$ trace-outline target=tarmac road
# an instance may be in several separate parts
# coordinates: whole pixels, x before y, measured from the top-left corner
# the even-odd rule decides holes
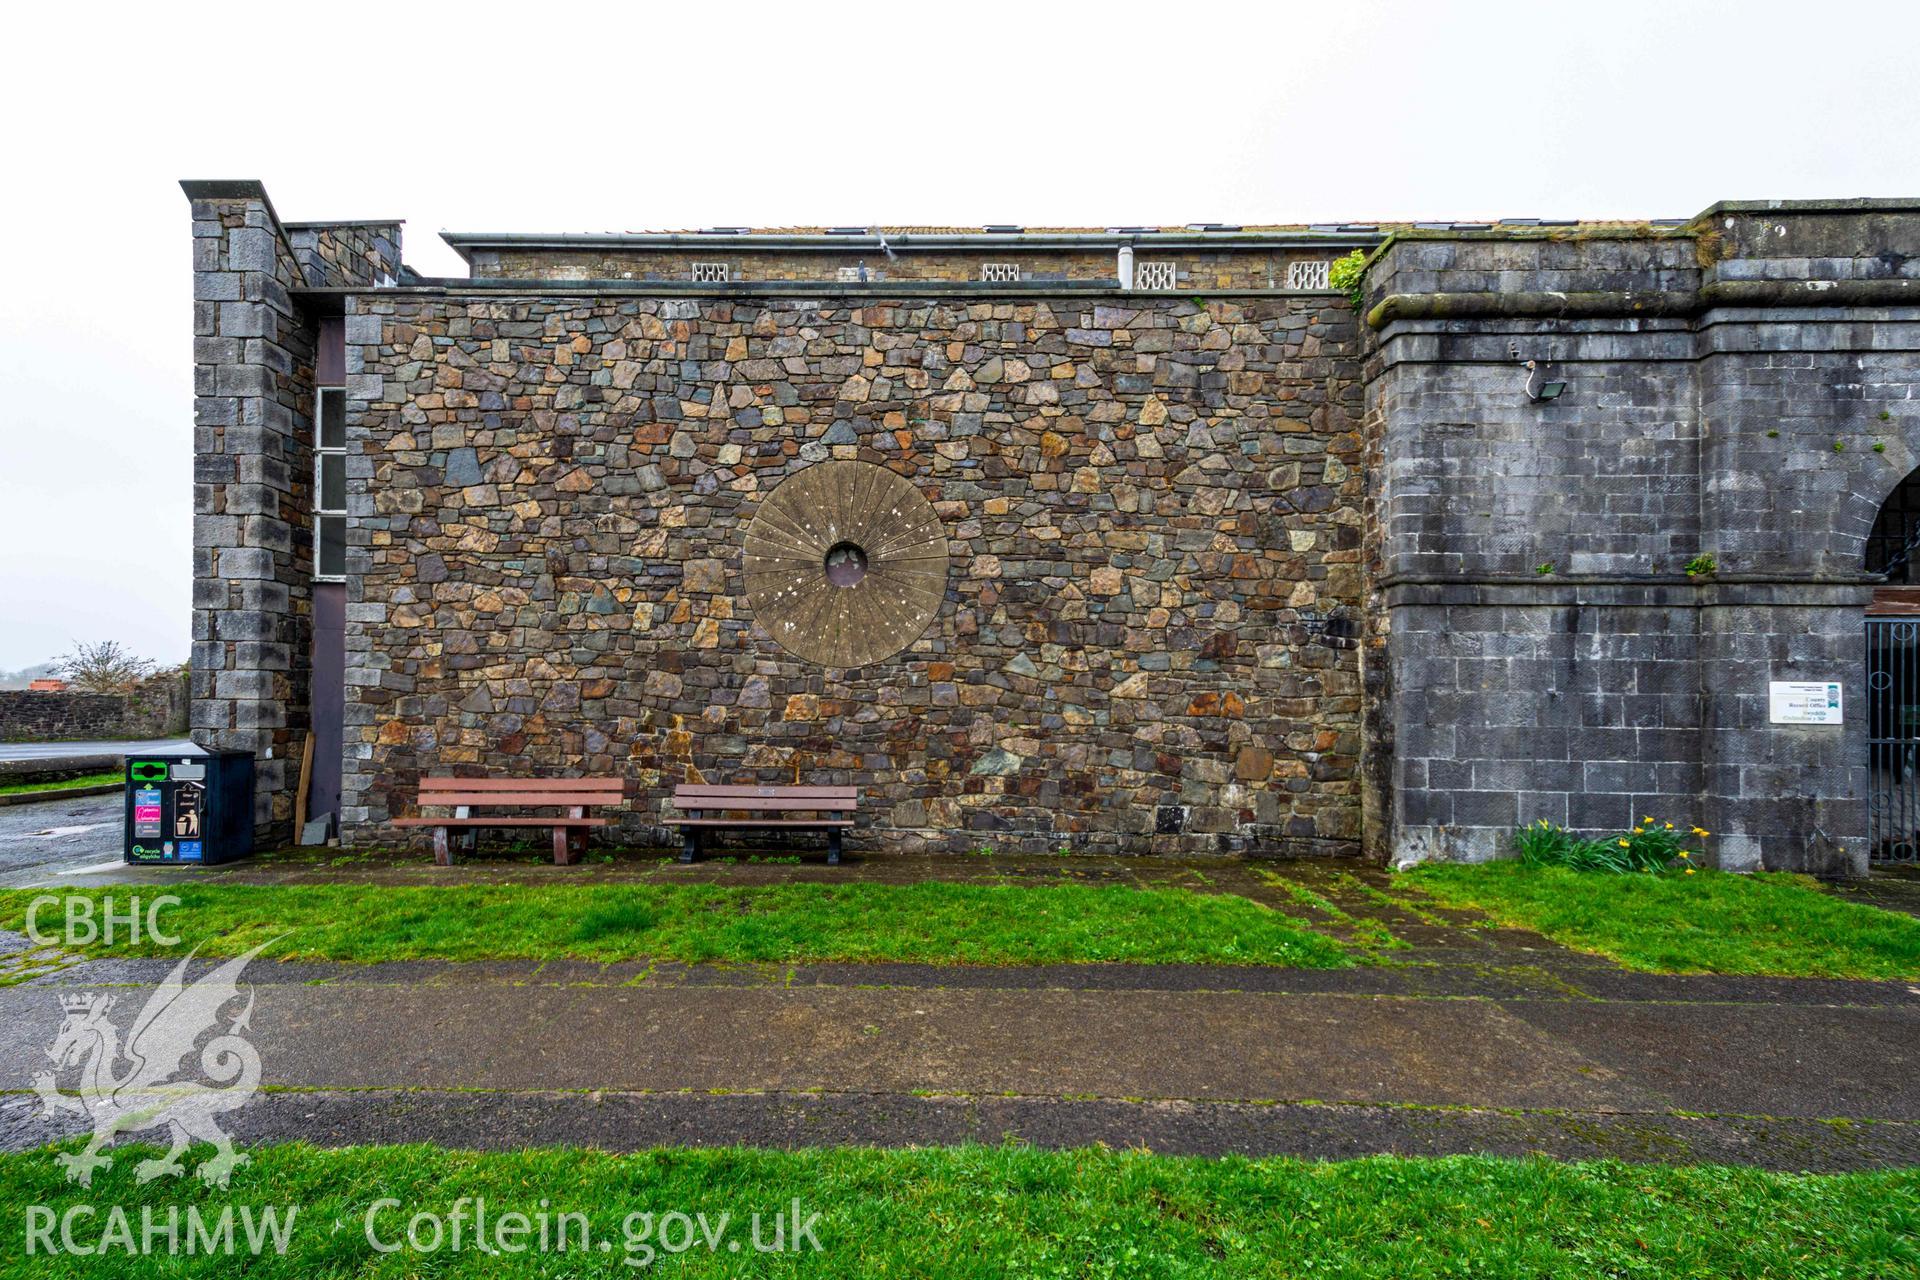
[[[129,754],[149,752],[170,754],[198,752],[202,749],[187,739],[161,740],[112,740],[14,743],[0,743],[0,762],[51,760],[97,757],[123,757]]]

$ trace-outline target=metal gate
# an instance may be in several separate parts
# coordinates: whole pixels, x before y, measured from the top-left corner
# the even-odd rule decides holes
[[[1866,622],[1869,777],[1868,795],[1870,859],[1881,862],[1912,863],[1920,860],[1920,617],[1867,617]]]

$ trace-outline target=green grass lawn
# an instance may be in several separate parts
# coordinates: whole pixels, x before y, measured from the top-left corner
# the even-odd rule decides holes
[[[57,781],[29,782],[19,782],[0,784],[0,795],[18,794],[45,791],[55,791],[122,783],[124,779],[120,772],[111,772],[91,774]]]
[[[181,885],[165,888],[182,902],[161,915],[161,927],[207,955],[232,955],[284,934],[269,956],[342,961],[541,959],[716,961],[883,961],[983,964],[1118,962],[1252,964],[1328,969],[1354,963],[1342,944],[1248,898],[1178,889],[1071,885],[1011,886],[925,882],[903,885],[861,883],[726,887],[700,884],[376,886],[362,885]],[[43,889],[0,892],[0,927],[22,929],[27,906]],[[86,947],[88,954],[175,954],[143,940],[143,946]],[[125,888],[69,891],[127,898]]]
[[[1892,979],[1920,979],[1920,919],[1836,898],[1805,878],[1788,874],[1608,874],[1498,862],[1480,865],[1430,865],[1408,873],[1403,882],[1448,905],[1478,909],[1501,924],[1528,928],[1570,947],[1610,957],[1629,968],[1658,972]]]
[[[1313,1163],[1282,1159],[1191,1159],[1091,1150],[1049,1152],[1014,1146],[889,1150],[673,1150],[620,1156],[567,1149],[483,1155],[416,1146],[322,1150],[296,1145],[255,1148],[226,1193],[207,1191],[190,1178],[135,1183],[134,1160],[152,1152],[121,1149],[88,1191],[66,1183],[49,1150],[0,1155],[0,1200],[12,1207],[0,1275],[26,1277],[238,1274],[232,1257],[49,1256],[22,1229],[30,1205],[58,1220],[72,1205],[95,1205],[101,1217],[77,1221],[77,1244],[100,1242],[108,1205],[124,1206],[137,1237],[141,1209],[197,1208],[204,1223],[233,1206],[236,1241],[244,1238],[238,1206],[297,1206],[283,1252],[245,1259],[245,1274],[257,1277],[635,1275],[648,1247],[663,1275],[1170,1277],[1237,1276],[1384,1278],[1696,1277],[1799,1280],[1920,1274],[1920,1171],[1788,1176],[1741,1168],[1574,1164],[1467,1157]],[[453,1207],[463,1196],[485,1202],[487,1244],[537,1245],[544,1197],[549,1249],[481,1253],[468,1212],[459,1252],[450,1247]],[[811,1235],[786,1238],[798,1251],[754,1253],[750,1216],[764,1214],[760,1242],[773,1244],[772,1221],[797,1199]],[[403,1247],[410,1218],[431,1212],[442,1231],[438,1253]],[[688,1235],[668,1214],[703,1215],[715,1246],[692,1224],[693,1247],[669,1254]],[[527,1236],[494,1234],[510,1212],[529,1215]],[[367,1239],[369,1211],[375,1240],[400,1250],[379,1253]],[[553,1248],[565,1212],[568,1250]]]

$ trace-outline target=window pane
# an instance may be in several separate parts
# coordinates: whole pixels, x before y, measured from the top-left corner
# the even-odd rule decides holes
[[[319,443],[322,448],[335,448],[344,447],[344,390],[340,388],[322,388],[318,393]]]
[[[345,456],[336,454],[328,454],[320,457],[320,495],[317,509],[334,512],[344,512],[344,472]]]
[[[322,576],[335,577],[344,575],[344,539],[345,519],[341,516],[320,516],[315,519],[318,527],[317,548],[317,573]]]

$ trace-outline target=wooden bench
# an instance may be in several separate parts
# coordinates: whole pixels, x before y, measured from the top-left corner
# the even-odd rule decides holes
[[[685,841],[680,861],[691,862],[700,854],[703,832],[713,829],[769,829],[820,830],[828,834],[829,864],[839,864],[844,830],[853,826],[858,799],[857,786],[771,786],[748,784],[742,785],[683,785],[675,788],[671,803],[685,815],[668,819],[668,825],[680,827]],[[799,818],[791,815],[810,812],[813,817]]]
[[[589,808],[618,804],[625,797],[626,781],[617,778],[536,779],[422,777],[419,783],[418,808],[451,808],[452,817],[419,817],[395,819],[393,825],[433,827],[435,863],[451,865],[450,831],[465,831],[463,846],[468,853],[474,849],[480,828],[542,827],[551,829],[555,865],[576,863],[585,846],[588,829],[608,825],[609,818],[588,816]],[[564,814],[544,816],[473,814],[473,809],[560,808]]]

